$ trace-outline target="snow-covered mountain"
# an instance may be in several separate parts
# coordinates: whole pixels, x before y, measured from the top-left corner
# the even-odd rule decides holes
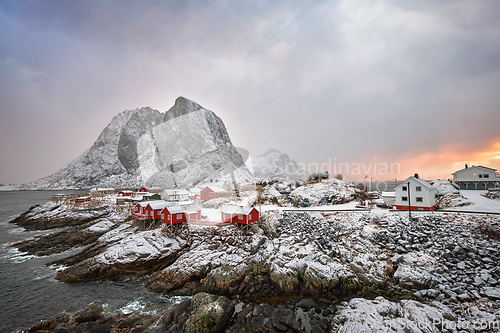
[[[297,163],[286,154],[274,149],[270,149],[263,154],[257,156],[251,155],[251,164],[255,178],[261,179],[290,180],[307,180],[308,174],[301,168],[297,164]]]
[[[79,157],[54,174],[34,182],[22,185],[23,189],[87,188],[94,187],[113,187],[170,186],[174,184],[193,185],[205,180],[223,180],[231,184],[236,182],[245,184],[254,180],[251,172],[247,169],[241,156],[232,144],[223,122],[215,113],[184,97],[179,97],[172,108],[164,113],[154,110],[149,107],[124,111],[114,117],[92,146]]]

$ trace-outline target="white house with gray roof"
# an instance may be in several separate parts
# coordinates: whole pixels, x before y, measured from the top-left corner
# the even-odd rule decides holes
[[[395,205],[397,210],[408,210],[410,206],[412,210],[435,210],[436,196],[436,188],[424,180],[418,177],[418,173],[414,176],[408,178],[395,187]]]
[[[462,190],[485,190],[491,188],[498,187],[500,182],[500,177],[496,169],[494,169],[482,166],[470,166],[470,167],[466,164],[464,169],[459,170],[453,173],[453,179],[452,183],[457,187]]]

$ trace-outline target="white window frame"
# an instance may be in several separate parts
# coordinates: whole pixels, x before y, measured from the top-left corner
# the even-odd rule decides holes
[[[423,197],[416,197],[416,202],[423,202]]]
[[[238,214],[238,219],[242,220],[243,218],[243,214]]]
[[[180,214],[177,214],[177,219],[179,219],[177,220],[182,219],[182,213],[178,213]]]
[[[402,196],[401,199],[403,202],[408,202],[408,197]]]
[[[416,186],[416,190],[417,192],[421,192],[422,190],[421,186]]]
[[[407,186],[402,186],[402,191],[407,191]]]

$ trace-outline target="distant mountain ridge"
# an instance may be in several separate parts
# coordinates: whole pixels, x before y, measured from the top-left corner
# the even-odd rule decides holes
[[[184,97],[179,97],[168,111],[164,113],[147,107],[124,111],[117,115],[102,132],[92,146],[79,157],[54,174],[33,182],[21,185],[21,189],[64,189],[102,187],[139,187],[144,185],[168,187],[177,184],[191,186],[203,181],[215,179],[224,180],[231,184],[236,183],[242,184],[252,182],[254,177],[246,167],[242,158],[233,145],[223,122],[215,113]]]
[[[308,176],[307,172],[298,166],[298,164],[286,154],[274,149],[270,149],[263,154],[255,156],[251,154],[251,162],[255,178],[260,179],[289,181],[302,180],[307,180]]]

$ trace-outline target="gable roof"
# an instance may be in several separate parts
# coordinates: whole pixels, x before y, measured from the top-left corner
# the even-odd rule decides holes
[[[174,203],[165,201],[163,200],[158,200],[156,201],[152,201],[148,202],[148,205],[154,210],[159,210],[169,206],[175,205]]]
[[[454,175],[460,173],[466,170],[469,170],[473,168],[477,168],[482,169],[486,171],[494,172],[498,171],[496,169],[490,168],[483,166],[473,166],[475,165],[459,170],[451,174]]]
[[[136,206],[139,205],[139,206],[144,208],[145,207],[152,203],[156,202],[154,201],[140,201],[142,202],[138,202]],[[157,200],[160,201],[164,201],[162,200]]]
[[[225,205],[221,208],[221,212],[227,214],[239,214],[248,215],[254,209],[256,208],[252,207],[246,207],[231,205]]]
[[[171,214],[184,213],[186,213],[186,209],[182,206],[172,205],[174,206],[168,206],[166,207],[161,211],[166,210]]]
[[[225,190],[221,187],[217,185],[210,185],[206,187],[205,188],[205,189],[208,188],[214,192],[223,192],[227,191]]]
[[[401,183],[394,188],[396,189],[407,184],[407,182],[413,180],[425,187],[429,189],[429,190],[436,189],[434,186],[423,180],[412,176],[413,177],[409,177]]]

